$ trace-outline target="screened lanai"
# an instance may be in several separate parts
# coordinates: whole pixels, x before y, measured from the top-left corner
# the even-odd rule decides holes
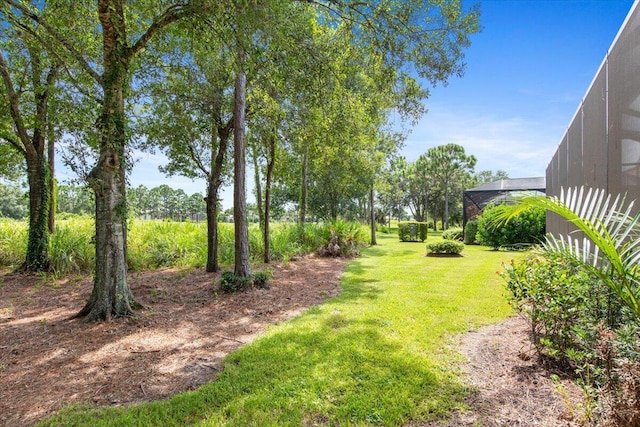
[[[473,220],[482,213],[483,209],[490,203],[497,203],[508,202],[513,193],[534,192],[546,193],[546,181],[545,177],[534,177],[532,178],[525,178],[505,179],[482,185],[475,188],[464,191],[463,202],[463,220],[465,225],[467,221]]]

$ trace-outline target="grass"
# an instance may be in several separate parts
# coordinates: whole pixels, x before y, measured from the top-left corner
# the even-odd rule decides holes
[[[204,267],[207,259],[207,232],[205,223],[131,219],[128,223],[127,246],[128,267],[135,271],[147,270],[168,267]],[[56,221],[56,232],[50,236],[49,251],[52,272],[57,276],[82,272],[91,272],[95,263],[95,222],[90,216],[73,216]],[[346,239],[355,239],[360,243],[368,243],[366,229],[362,224],[338,221],[334,223],[306,224],[303,236],[296,224],[275,223],[271,228],[271,260],[287,262],[290,258],[312,252],[328,242],[331,228],[337,229],[340,236]],[[15,221],[0,218],[0,267],[19,266],[24,260],[27,241],[27,221]],[[233,224],[220,223],[218,252],[220,265],[234,265],[234,231]],[[250,255],[253,261],[260,262],[264,256],[264,246],[261,232],[257,224],[251,224],[249,228]]]
[[[460,378],[456,366],[461,356],[448,346],[453,336],[475,327],[501,320],[513,313],[503,297],[503,283],[496,273],[502,264],[521,254],[491,251],[484,247],[467,246],[461,258],[425,258],[425,245],[418,243],[399,243],[397,236],[380,234],[378,246],[364,250],[362,256],[349,263],[342,280],[343,291],[341,295],[291,321],[270,328],[264,336],[227,357],[224,369],[216,380],[193,392],[182,393],[169,400],[121,408],[92,409],[87,407],[72,407],[42,422],[42,426],[205,426],[398,425],[445,416],[453,410],[464,406],[463,400],[469,391]],[[438,238],[432,233],[428,239]]]

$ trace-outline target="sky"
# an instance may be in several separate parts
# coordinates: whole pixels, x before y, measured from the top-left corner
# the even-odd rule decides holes
[[[401,153],[410,161],[414,161],[431,147],[449,143],[461,144],[467,153],[477,157],[476,170],[505,170],[511,178],[544,176],[546,168],[588,88],[633,4],[634,0],[480,0],[482,32],[471,36],[472,43],[465,53],[466,70],[463,78],[452,77],[447,85],[430,89],[431,95],[425,102],[428,112],[411,131]],[[130,178],[132,186],[144,185],[151,188],[164,184],[183,189],[188,194],[207,192],[205,182],[179,177],[166,178],[157,170],[164,161],[163,157],[137,152],[137,162]],[[222,192],[223,208],[232,207],[232,188],[227,188]],[[466,7],[478,2],[461,0]],[[247,183],[253,182],[249,174]]]
[[[477,157],[476,171],[504,169],[511,178],[544,176],[546,168],[633,4],[633,0],[483,0],[481,4],[481,33],[472,36],[472,44],[465,54],[466,70],[464,77],[450,79],[448,86],[434,88],[426,104],[429,111],[414,128],[403,151],[408,160],[414,160],[430,147],[450,143],[462,145],[467,153]]]

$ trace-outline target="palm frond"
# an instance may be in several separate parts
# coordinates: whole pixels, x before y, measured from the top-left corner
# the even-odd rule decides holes
[[[551,197],[535,195],[528,195],[516,199],[516,204],[514,208],[502,211],[501,220],[507,221],[523,211],[535,207],[541,207],[560,216],[568,221],[585,236],[581,239],[562,236],[548,235],[543,247],[545,251],[559,253],[569,256],[592,274],[603,280],[636,315],[640,318],[640,279],[637,266],[640,261],[640,212],[634,213],[634,202],[626,202],[626,197],[618,195],[614,198],[604,190],[579,188],[562,189],[559,197]]]

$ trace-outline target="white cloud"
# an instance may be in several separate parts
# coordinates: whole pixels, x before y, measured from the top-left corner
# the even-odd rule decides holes
[[[431,147],[449,143],[455,143],[463,146],[468,154],[473,154],[478,160],[475,170],[505,170],[512,177],[544,176],[546,168],[554,153],[564,130],[561,126],[544,124],[518,116],[500,117],[490,114],[462,112],[431,106],[430,111],[414,129],[408,138],[403,153],[411,162]]]

